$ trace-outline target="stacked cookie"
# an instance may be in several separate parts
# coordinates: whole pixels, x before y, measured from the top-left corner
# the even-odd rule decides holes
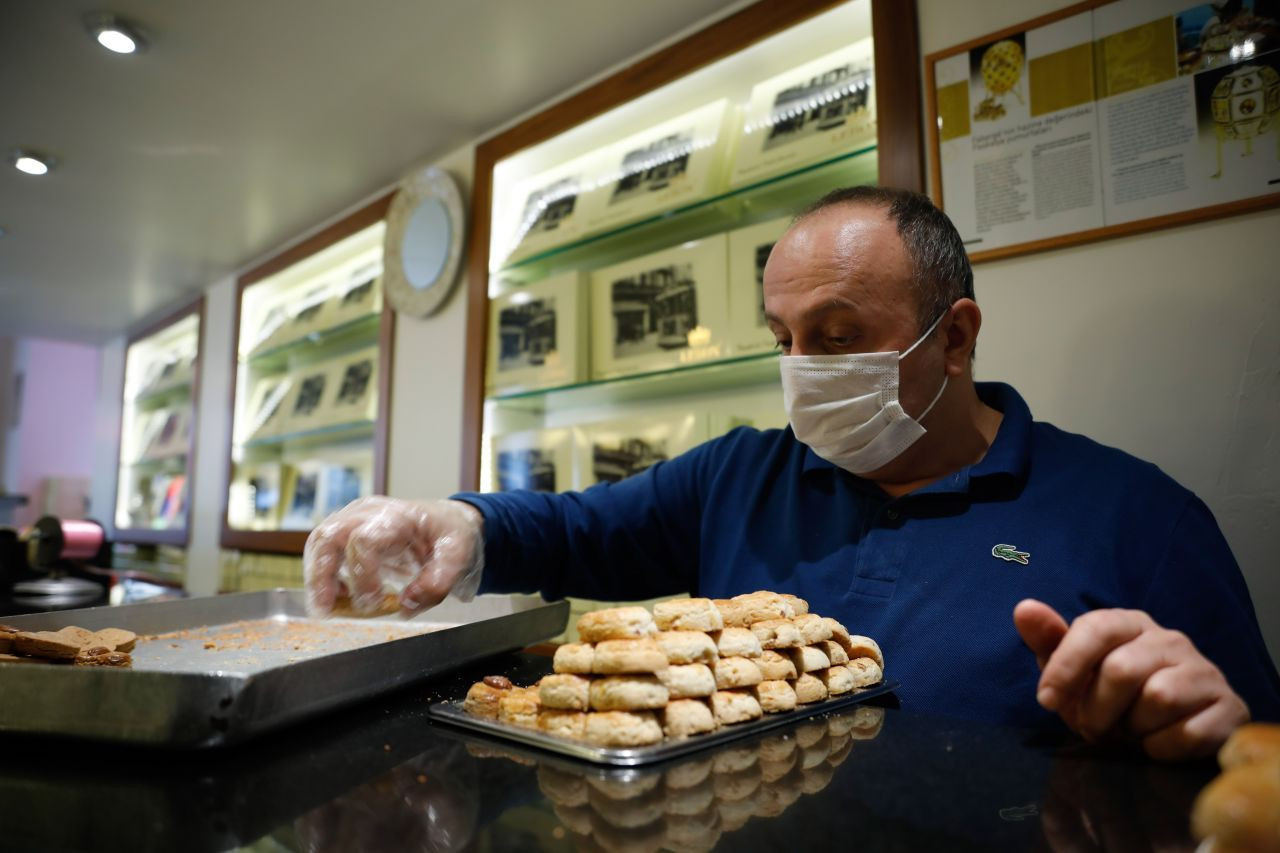
[[[0,625],[0,663],[56,663],[83,666],[130,667],[132,662],[130,655],[137,641],[137,635],[125,629],[111,628],[93,631],[71,625],[56,631],[23,631],[12,626]]]
[[[640,606],[587,612],[578,621],[579,642],[559,646],[554,657],[553,671],[532,688],[518,688],[502,677],[490,677],[472,687],[463,706],[471,713],[599,746],[637,747],[714,731],[720,727],[758,719],[765,713],[784,712],[880,682],[884,660],[872,639],[853,636],[836,620],[808,613],[808,604],[798,597],[762,591],[723,600],[696,598],[657,603],[652,614]]]

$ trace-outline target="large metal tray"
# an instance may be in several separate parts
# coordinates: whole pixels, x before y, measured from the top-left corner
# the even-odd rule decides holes
[[[308,619],[302,590],[279,590],[4,618],[5,623],[28,630],[54,630],[66,626],[127,628],[144,637],[133,652],[133,670],[14,663],[0,667],[0,731],[190,748],[230,744],[313,715],[424,679],[491,655],[527,646],[562,632],[568,620],[568,602],[549,604],[517,597],[483,596],[466,605],[450,600],[416,619]],[[245,636],[244,622],[254,622],[252,636]],[[156,634],[171,634],[160,639],[144,639]]]
[[[617,767],[636,767],[669,760],[771,730],[790,725],[801,720],[850,706],[894,691],[900,684],[894,680],[886,682],[821,702],[804,705],[791,712],[764,715],[760,720],[725,727],[713,733],[679,740],[666,740],[653,746],[634,748],[617,748],[599,747],[554,736],[534,730],[520,728],[470,714],[463,710],[461,701],[439,702],[430,708],[429,716],[433,719],[499,738],[577,759]]]

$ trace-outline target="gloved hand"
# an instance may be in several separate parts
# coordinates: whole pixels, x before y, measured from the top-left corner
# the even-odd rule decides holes
[[[304,575],[308,596],[308,610],[314,615],[329,614],[344,583],[357,611],[373,612],[389,591],[401,593],[401,609],[413,614],[439,604],[449,593],[466,602],[476,594],[483,567],[483,518],[479,511],[464,502],[445,500],[417,502],[376,496],[360,498],[326,518],[311,534],[304,549]]]

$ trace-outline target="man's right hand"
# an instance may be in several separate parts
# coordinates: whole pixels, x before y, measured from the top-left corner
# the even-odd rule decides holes
[[[310,534],[304,552],[304,572],[310,612],[317,615],[329,614],[340,591],[340,584],[345,582],[356,611],[372,612],[384,598],[384,585],[401,590],[401,607],[410,614],[435,606],[454,590],[467,599],[474,594],[483,565],[483,516],[470,504],[449,500],[416,502],[375,496],[356,500],[328,517]]]

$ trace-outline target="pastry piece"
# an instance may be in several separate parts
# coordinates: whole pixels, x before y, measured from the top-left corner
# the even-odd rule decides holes
[[[582,642],[596,643],[607,640],[622,639],[633,639],[652,636],[657,630],[651,615],[644,607],[636,606],[598,610],[583,614],[578,620],[577,629]]]
[[[89,630],[78,626],[67,626],[60,629],[55,633],[67,639],[67,641],[77,643],[82,649],[91,645],[100,646],[108,644],[98,640],[95,632]],[[104,629],[107,630],[121,630],[119,629]]]
[[[853,675],[847,667],[838,665],[824,670],[816,671],[815,675],[822,679],[829,695],[834,696],[850,692],[855,686],[855,680]]]
[[[759,591],[737,596],[732,600],[740,602],[746,611],[745,617],[749,625],[759,621],[781,618],[792,619],[797,615],[791,603],[776,593],[765,591]]]
[[[1280,760],[1260,763],[1239,765],[1227,770],[1209,783],[1197,796],[1192,811],[1192,831],[1198,839],[1213,838],[1212,851],[1280,851],[1280,809],[1276,805],[1280,800]]]
[[[730,627],[711,634],[716,644],[720,657],[735,657],[757,658],[761,655],[762,649],[760,643],[755,634],[749,628]]]
[[[833,640],[827,640],[816,644],[818,648],[822,649],[827,656],[833,666],[842,665],[846,664],[849,660],[848,656],[843,647]]]
[[[779,593],[778,596],[791,605],[796,615],[798,616],[806,614],[810,612],[809,603],[805,600],[789,593]]]
[[[789,650],[798,673],[809,672],[829,668],[831,664],[830,660],[822,649],[812,646],[805,646]]]
[[[91,646],[81,650],[74,660],[74,666],[116,667],[121,668],[131,668],[132,660],[128,653],[113,651],[103,646]]]
[[[521,727],[535,729],[538,724],[538,713],[540,709],[537,689],[515,687],[505,691],[498,701],[498,721],[504,723]]]
[[[662,731],[655,714],[650,711],[631,712],[627,711],[609,711],[592,713],[587,716],[585,739],[589,742],[598,746],[611,747],[632,747],[648,745],[662,741]]]
[[[654,710],[663,708],[669,700],[669,691],[656,676],[649,675],[613,675],[596,679],[591,682],[589,694],[590,706],[595,711],[617,711]]]
[[[795,691],[787,681],[781,680],[763,681],[756,686],[756,695],[762,709],[766,713],[776,713],[790,711],[796,709],[797,699]]]
[[[559,673],[545,676],[540,680],[538,690],[539,702],[542,707],[551,709],[585,711],[589,706],[589,689],[591,680],[584,676],[567,673]]]
[[[73,660],[81,649],[80,643],[56,632],[40,631],[38,632],[21,632],[12,635],[12,648],[17,653],[40,658]]]
[[[845,666],[853,678],[853,687],[862,688],[872,686],[879,683],[883,680],[883,674],[880,666],[872,659],[864,657],[851,660]]]
[[[745,657],[735,657],[724,657],[714,663],[712,667],[717,689],[747,688],[759,684],[763,679],[760,668],[751,660]]]
[[[655,640],[670,664],[690,664],[697,663],[710,664],[718,658],[719,654],[715,643],[706,632],[678,630],[680,631],[662,631],[655,635]]]
[[[801,635],[804,645],[815,645],[831,639],[833,635],[831,627],[824,623],[823,618],[815,614],[804,614],[797,617],[791,621]]]
[[[584,675],[591,675],[594,657],[594,648],[591,644],[583,643],[568,643],[560,645],[556,650],[553,659],[553,669],[555,673],[564,673]]]
[[[581,711],[542,707],[537,713],[537,729],[546,733],[574,740],[581,740],[585,733],[586,713]]]
[[[769,650],[797,647],[804,644],[800,632],[793,624],[791,620],[783,619],[773,619],[751,624],[751,630],[758,639],[762,649]]]
[[[132,652],[135,647],[138,638],[134,632],[119,628],[107,628],[89,634],[86,645],[96,645],[105,646],[116,652]]]
[[[662,714],[663,733],[670,738],[681,738],[714,731],[716,727],[715,719],[706,701],[695,699],[675,699],[668,703]]]
[[[760,658],[755,660],[759,667],[765,680],[780,680],[795,679],[797,672],[794,663],[789,655],[772,650],[764,650]]]
[[[799,704],[807,704],[824,700],[828,698],[827,690],[822,680],[809,672],[805,672],[796,679],[793,685]]]
[[[750,625],[749,610],[745,604],[736,600],[728,599],[713,599],[713,603],[720,613],[725,627],[746,627]]]
[[[331,616],[362,618],[368,618],[395,614],[401,612],[400,594],[392,592],[385,592],[378,598],[374,599],[370,610],[358,610],[355,600],[348,595],[340,594],[335,600],[331,612]]]
[[[660,672],[668,667],[667,657],[658,644],[651,639],[611,640],[602,641],[595,645],[592,671],[596,674],[651,674]]]
[[[758,701],[752,693],[747,691],[720,690],[711,696],[711,705],[716,721],[720,725],[726,725],[753,720],[761,717],[763,713]]]
[[[870,638],[858,635],[850,635],[849,643],[845,648],[846,652],[851,660],[863,657],[871,658],[883,671],[885,663],[881,650],[876,642]]]
[[[842,623],[831,617],[823,617],[822,621],[832,632],[831,639],[839,644],[848,651],[851,645],[849,632]]]
[[[1238,728],[1231,734],[1218,753],[1219,764],[1225,770],[1236,766],[1280,760],[1280,725],[1263,723],[1249,723]]]
[[[491,676],[472,685],[463,703],[464,710],[474,715],[494,719],[498,716],[498,702],[512,687],[511,681],[502,676]]]
[[[669,667],[660,677],[667,688],[671,700],[709,697],[716,689],[716,680],[710,668],[704,664],[684,664]]]
[[[661,631],[677,630],[704,631],[720,630],[724,627],[722,615],[709,598],[691,598],[687,599],[659,602],[654,605],[653,616],[657,628]]]

